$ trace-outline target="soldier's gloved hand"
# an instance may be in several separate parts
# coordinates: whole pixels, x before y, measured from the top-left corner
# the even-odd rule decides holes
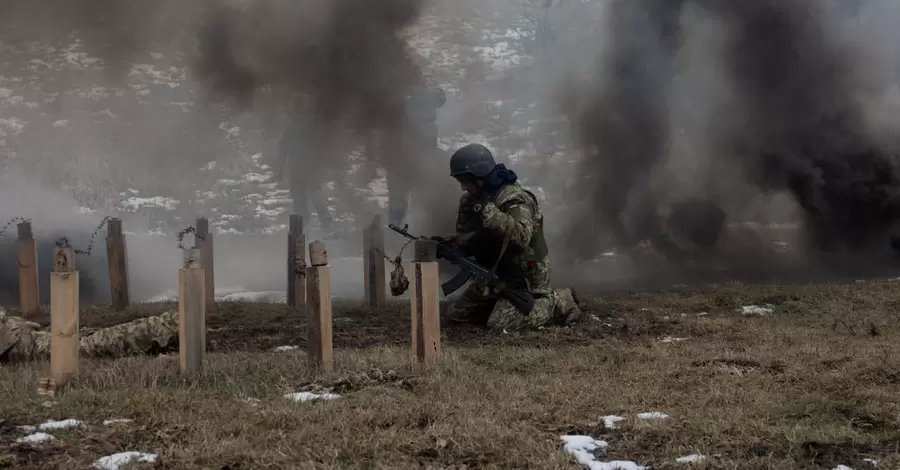
[[[431,235],[430,240],[435,241],[439,243],[446,243],[447,241],[448,240],[444,237],[440,236],[432,236]]]

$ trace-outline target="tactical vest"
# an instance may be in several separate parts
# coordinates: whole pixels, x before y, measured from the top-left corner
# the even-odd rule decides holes
[[[530,191],[524,188],[524,192],[531,198],[537,216],[529,247],[523,250],[511,242],[497,265],[497,275],[506,279],[525,279],[533,272],[536,263],[544,259],[548,254],[548,249],[543,231],[543,218],[536,196]],[[467,231],[474,231],[475,234],[466,245],[468,254],[474,257],[479,264],[489,268],[493,267],[502,249],[503,237],[485,228],[481,222],[480,215],[470,207],[460,206],[460,225],[465,227]],[[504,213],[509,211],[510,207],[503,205],[497,207]],[[491,195],[488,200],[493,201],[496,195]]]

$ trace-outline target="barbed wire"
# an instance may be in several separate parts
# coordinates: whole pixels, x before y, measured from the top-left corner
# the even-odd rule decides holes
[[[105,216],[93,231],[89,239],[86,251],[72,247],[68,238],[65,236],[60,237],[56,242],[56,246],[60,248],[72,248],[75,255],[91,256],[92,251],[96,237],[103,228],[112,217],[108,216]]]
[[[17,216],[8,220],[6,224],[0,229],[0,235],[3,235],[13,224],[22,223],[27,223],[31,221],[31,219],[26,219],[22,217]]]
[[[194,226],[190,225],[184,229],[178,232],[177,234],[178,248],[182,250],[185,249],[183,242],[184,236],[190,233],[194,235],[195,239],[204,240],[204,237],[199,234]]]

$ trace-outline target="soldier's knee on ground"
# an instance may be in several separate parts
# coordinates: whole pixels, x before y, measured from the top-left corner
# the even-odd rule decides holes
[[[524,329],[528,328],[535,329],[548,325],[553,321],[555,309],[552,297],[540,297],[535,300],[534,307],[530,314],[526,315],[521,312],[507,300],[503,299],[499,300],[488,318],[487,326],[492,329],[512,331]]]
[[[465,289],[460,298],[453,302],[448,311],[448,317],[452,322],[461,323],[473,323],[484,324],[488,319],[497,304],[497,298],[493,295],[484,296],[475,283],[472,283]]]
[[[481,324],[485,323],[491,312],[491,306],[475,302],[469,302],[464,299],[460,299],[452,303],[448,310],[447,315],[450,321],[456,323],[470,323]]]
[[[579,321],[583,314],[576,295],[573,289],[568,288],[554,290],[554,301],[555,319],[560,323],[564,325]]]

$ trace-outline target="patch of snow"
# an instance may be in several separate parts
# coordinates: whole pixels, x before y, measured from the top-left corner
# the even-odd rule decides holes
[[[263,183],[272,178],[272,174],[266,175],[258,173],[249,173],[244,175],[244,180],[251,182]]]
[[[863,461],[869,463],[873,466],[877,466],[878,465],[878,461],[874,459],[868,458],[864,458]]]
[[[310,392],[298,392],[294,393],[289,393],[284,395],[284,397],[293,400],[297,402],[304,402],[312,400],[321,399],[335,399],[340,398],[340,395],[327,393],[323,394],[318,394]]]
[[[44,433],[37,432],[23,437],[16,440],[17,443],[39,443],[52,441],[56,439],[54,436]]]
[[[0,119],[0,125],[7,128],[11,130],[13,135],[17,135],[25,128],[26,122],[20,119],[16,118],[12,118],[10,119]]]
[[[58,421],[49,420],[42,424],[38,425],[38,429],[43,430],[59,429],[63,429],[83,426],[83,422],[73,419],[68,419],[64,420]]]
[[[767,304],[763,306],[754,305],[744,306],[743,305],[739,311],[744,315],[759,315],[761,316],[773,313],[774,311],[774,306],[770,304]]]
[[[681,463],[691,463],[698,462],[707,458],[701,454],[692,454],[686,456],[680,457],[676,459],[676,462]]]
[[[152,463],[156,461],[158,457],[156,454],[150,454],[132,451],[127,452],[122,452],[103,457],[99,459],[94,463],[93,467],[102,470],[118,470],[131,463],[138,462],[148,462]]]
[[[679,342],[687,340],[689,338],[680,338],[668,336],[661,339],[660,342],[664,343],[668,343]]]
[[[638,419],[647,420],[657,420],[666,419],[670,416],[661,412],[647,412],[645,413],[639,413],[637,416]]]
[[[290,351],[299,349],[299,347],[298,346],[288,345],[283,345],[285,346],[280,346],[273,348],[273,351],[282,352],[286,351]]]
[[[260,400],[256,398],[251,398],[247,397],[249,398],[244,398],[240,401],[242,401],[253,406],[257,406],[260,402]]]
[[[107,419],[109,420],[104,420],[102,424],[105,425],[110,425],[120,423],[130,423],[134,421],[131,419]]]
[[[12,94],[12,90],[5,88],[0,87],[0,98],[9,98]]]
[[[47,407],[47,408],[55,406],[58,403],[51,401],[47,400],[47,401],[42,402],[42,406]]]
[[[155,197],[140,197],[132,196],[122,202],[123,209],[137,210],[143,207],[152,207],[163,208],[167,210],[175,210],[175,209],[179,202],[173,198],[157,196]]]
[[[606,462],[598,461],[592,452],[598,450],[602,450],[608,447],[608,443],[605,441],[597,440],[589,436],[579,435],[567,435],[560,438],[564,443],[564,450],[574,457],[579,464],[591,470],[646,470],[646,467],[640,466],[631,461],[618,461],[620,460]]]
[[[839,465],[833,469],[831,470],[853,470],[853,468],[847,466],[840,464],[842,465]]]
[[[626,420],[626,418],[614,415],[608,415],[600,418],[603,422],[606,429],[617,429],[618,427],[617,423]]]
[[[24,432],[28,433],[32,433],[33,432],[37,429],[36,426],[26,425],[22,425],[17,427],[19,429]]]

